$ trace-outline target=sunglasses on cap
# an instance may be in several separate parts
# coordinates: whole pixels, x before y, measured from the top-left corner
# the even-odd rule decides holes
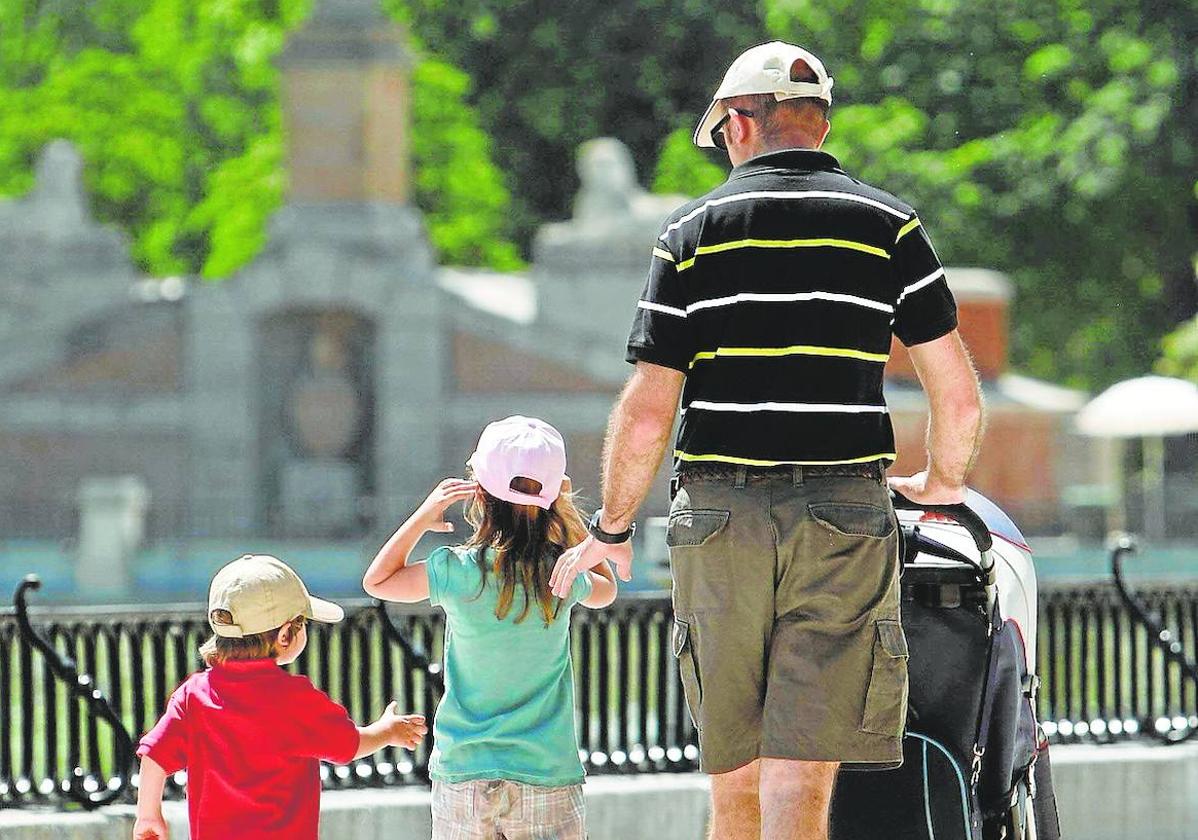
[[[713,127],[710,132],[711,139],[716,148],[727,151],[727,147],[725,138],[722,132],[724,127],[728,122],[734,113],[750,119],[754,116],[754,112],[737,108],[729,108],[723,117]]]

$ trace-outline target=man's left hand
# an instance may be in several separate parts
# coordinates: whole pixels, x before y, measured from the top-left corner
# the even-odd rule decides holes
[[[606,544],[588,536],[582,543],[564,552],[559,558],[552,572],[550,583],[553,594],[560,598],[565,598],[569,595],[575,579],[579,574],[597,566],[605,560],[610,560],[615,566],[617,574],[622,581],[632,580],[631,567],[633,556],[631,540],[616,545]]]

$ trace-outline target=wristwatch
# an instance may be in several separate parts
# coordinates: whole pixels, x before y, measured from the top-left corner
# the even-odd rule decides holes
[[[621,544],[628,541],[635,533],[636,527],[635,522],[624,532],[614,534],[603,530],[600,524],[603,510],[599,509],[593,515],[588,524],[589,533],[598,541],[610,545]]]

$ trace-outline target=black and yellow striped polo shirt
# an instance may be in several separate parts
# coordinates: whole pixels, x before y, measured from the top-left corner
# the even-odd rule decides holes
[[[674,212],[662,228],[628,342],[627,360],[669,366],[687,374],[682,401],[683,416],[675,456],[681,462],[721,462],[750,465],[837,464],[896,459],[894,436],[883,394],[883,370],[894,333],[906,346],[927,342],[949,333],[957,324],[956,306],[934,248],[913,209],[893,196],[848,176],[831,155],[814,150],[788,150],[759,156],[734,169],[725,184]]]

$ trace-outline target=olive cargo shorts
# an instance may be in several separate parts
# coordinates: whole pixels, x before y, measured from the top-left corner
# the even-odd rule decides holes
[[[723,475],[686,477],[672,502],[667,529],[675,612],[674,647],[689,710],[699,734],[702,771],[709,773],[729,772],[760,757],[845,762],[852,769],[888,769],[902,764],[901,740],[907,711],[907,644],[899,621],[898,536],[888,490],[882,482],[867,477],[802,476],[800,468],[764,475],[732,469]]]

